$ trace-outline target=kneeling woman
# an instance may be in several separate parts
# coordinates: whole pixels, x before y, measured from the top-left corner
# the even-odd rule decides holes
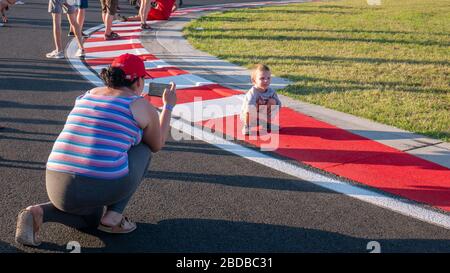
[[[27,207],[19,213],[17,222],[16,241],[21,244],[35,246],[39,245],[38,232],[44,222],[57,222],[76,228],[94,227],[109,233],[129,233],[136,229],[136,225],[122,214],[128,202],[138,187],[146,172],[151,158],[151,152],[158,152],[164,145],[169,132],[171,111],[176,103],[175,84],[163,94],[164,107],[160,116],[155,108],[145,99],[140,96],[144,87],[145,67],[143,61],[135,55],[125,54],[116,58],[110,67],[102,70],[101,77],[106,86],[92,89],[76,99],[75,105],[54,145],[47,163],[46,176],[46,187],[50,202]]]

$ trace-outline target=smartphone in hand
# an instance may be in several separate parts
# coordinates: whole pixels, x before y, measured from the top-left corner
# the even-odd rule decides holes
[[[165,89],[170,89],[171,85],[172,84],[164,84],[151,82],[150,84],[149,82],[148,95],[151,96],[155,96],[162,97]]]

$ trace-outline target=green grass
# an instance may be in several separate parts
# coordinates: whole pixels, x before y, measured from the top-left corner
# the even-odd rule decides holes
[[[211,14],[190,23],[184,30],[185,36],[196,48],[245,67],[250,67],[256,63],[264,63],[270,66],[274,74],[291,80],[295,83],[284,89],[281,93],[299,100],[320,105],[443,140],[450,142],[450,0],[382,0],[382,6],[368,6],[365,0],[345,0],[237,10]]]

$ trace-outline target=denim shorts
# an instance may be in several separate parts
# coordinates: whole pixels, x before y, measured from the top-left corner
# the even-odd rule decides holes
[[[54,13],[59,14],[63,12],[69,14],[73,14],[77,9],[80,0],[49,0],[48,11],[50,13]]]
[[[119,0],[100,0],[102,9],[102,13],[106,13],[110,15],[115,15],[117,11],[118,1]]]
[[[87,9],[88,7],[88,0],[80,0],[80,3],[79,8],[82,9]]]

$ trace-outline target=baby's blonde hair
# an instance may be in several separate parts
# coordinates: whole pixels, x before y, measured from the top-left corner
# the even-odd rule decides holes
[[[252,70],[251,74],[251,78],[252,82],[255,81],[256,74],[258,71],[271,72],[270,68],[267,65],[263,64],[257,64],[257,66],[256,64]]]

